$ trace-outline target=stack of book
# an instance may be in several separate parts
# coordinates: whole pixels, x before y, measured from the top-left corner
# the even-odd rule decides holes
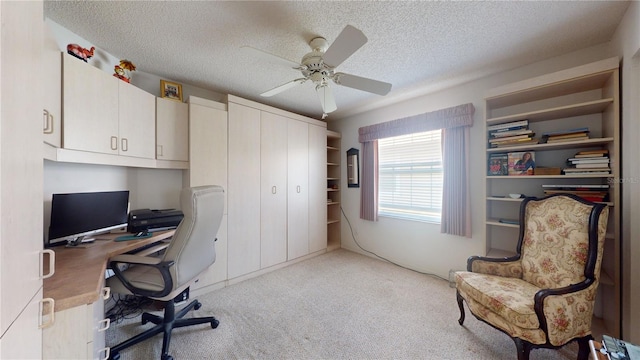
[[[582,128],[578,128],[565,130],[554,131],[550,132],[546,132],[542,134],[541,143],[555,143],[573,141],[578,141],[585,140],[589,139],[589,130],[586,126]]]
[[[536,144],[539,140],[532,138],[535,134],[532,130],[528,128],[528,120],[521,120],[507,123],[492,125],[487,128],[489,135],[489,144],[491,148],[530,144]]]
[[[549,195],[559,193],[570,193],[592,202],[600,202],[607,201],[609,185],[607,184],[596,184],[564,185],[553,185],[550,184],[546,185],[542,185],[545,195]]]
[[[564,174],[580,174],[603,175],[611,173],[610,162],[607,149],[597,149],[599,150],[582,151],[575,154],[574,157],[567,159],[569,166],[563,169]]]

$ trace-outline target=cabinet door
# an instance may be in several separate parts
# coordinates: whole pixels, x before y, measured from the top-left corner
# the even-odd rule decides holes
[[[63,54],[63,107],[64,111],[63,124],[63,148],[110,154],[118,154],[119,142],[118,117],[118,88],[120,80],[70,55]]]
[[[39,327],[40,315],[40,299],[42,299],[42,289],[40,289],[24,310],[12,324],[0,339],[0,359],[40,359],[42,356],[42,331]]]
[[[229,119],[229,133],[228,194],[228,276],[232,278],[258,270],[260,266],[260,206],[259,202],[260,196],[260,110],[233,103],[229,103],[228,113]]]
[[[267,112],[261,111],[261,184],[260,211],[261,219],[260,223],[261,233],[261,269],[287,261],[287,133],[287,118]]]
[[[56,147],[60,147],[62,142],[61,115],[61,104],[62,61],[62,54],[54,35],[47,23],[43,23],[43,56],[42,67],[43,69],[41,82],[43,93],[43,126],[44,142]]]
[[[117,80],[118,84],[119,140],[119,154],[122,155],[142,158],[155,159],[155,133],[155,97],[145,91],[123,81]]]
[[[227,279],[227,215],[224,215],[221,222],[216,238],[215,246],[216,256],[216,260],[204,273],[199,276],[197,281],[191,286],[192,291],[214,284],[218,283]]]
[[[0,153],[0,272],[0,335],[4,333],[27,308],[42,285],[39,254],[42,249],[43,219],[43,186],[42,133],[42,99],[39,84],[41,67],[43,14],[41,2],[23,2],[1,1],[0,20],[2,24],[0,31],[0,43],[2,47],[0,62],[0,102],[1,120],[0,143],[2,147]],[[34,341],[33,347],[39,346],[38,341]],[[3,340],[3,349],[8,345]],[[20,332],[14,336],[23,336]]]
[[[189,105],[184,103],[173,100],[161,98],[156,98],[156,159],[163,160],[184,161],[188,161],[189,153],[189,128],[188,123]]]
[[[288,206],[287,210],[288,226],[288,259],[291,260],[309,253],[308,233],[309,215],[308,207],[309,201],[308,170],[309,166],[308,160],[308,124],[300,121],[290,120],[288,123]]]
[[[92,333],[87,328],[88,319],[93,319],[93,309],[92,305],[82,305],[56,312],[55,315],[55,321],[53,325],[43,330],[43,338],[42,359],[85,359],[87,356],[87,347],[91,340]]]
[[[309,218],[309,251],[314,252],[327,248],[327,202],[326,198],[327,176],[327,145],[326,128],[314,125],[309,125]]]

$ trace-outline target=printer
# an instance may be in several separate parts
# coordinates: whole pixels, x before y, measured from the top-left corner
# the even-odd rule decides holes
[[[182,220],[184,216],[182,210],[170,209],[138,209],[130,211],[128,218],[128,222],[127,231],[132,233],[167,230],[176,228]]]

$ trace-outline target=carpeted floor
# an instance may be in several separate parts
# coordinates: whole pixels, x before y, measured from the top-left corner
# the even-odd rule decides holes
[[[340,249],[198,297],[203,306],[186,317],[214,315],[221,322],[217,330],[204,325],[174,330],[169,353],[177,360],[194,359],[461,359],[516,359],[515,346],[509,337],[476,319],[468,311],[464,326],[458,325],[459,312],[455,298],[455,290],[444,280],[410,271],[376,259]],[[121,352],[121,360],[159,359],[162,339],[160,334],[152,339]],[[107,333],[107,345],[113,345],[153,325],[149,324],[142,326],[138,317],[111,326]],[[572,344],[558,351],[545,349],[532,350],[531,359],[567,360],[576,358],[577,345]]]

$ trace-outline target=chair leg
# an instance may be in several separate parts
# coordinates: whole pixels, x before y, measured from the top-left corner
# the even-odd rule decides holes
[[[588,360],[590,355],[589,342],[592,338],[592,337],[593,336],[589,335],[588,336],[580,338],[577,340],[579,349],[578,348],[578,353],[577,360]]]
[[[460,313],[460,317],[458,321],[460,325],[462,325],[465,319],[465,313],[463,303],[463,299],[459,292],[457,291],[456,290],[456,294],[457,302],[459,307]]]
[[[531,344],[518,338],[513,338],[514,341],[517,349],[517,359],[520,360],[529,360],[529,356],[531,349]]]
[[[212,328],[217,328],[219,321],[213,317],[192,318],[182,319],[191,309],[199,309],[202,305],[196,299],[189,304],[176,313],[175,310],[175,304],[171,301],[166,302],[164,312],[164,317],[146,313],[142,315],[142,323],[151,322],[157,325],[141,333],[111,348],[110,359],[119,359],[119,353],[120,351],[146,340],[160,333],[163,333],[163,339],[161,360],[168,360],[173,359],[168,353],[171,340],[172,329],[182,327],[199,324],[210,323]]]

